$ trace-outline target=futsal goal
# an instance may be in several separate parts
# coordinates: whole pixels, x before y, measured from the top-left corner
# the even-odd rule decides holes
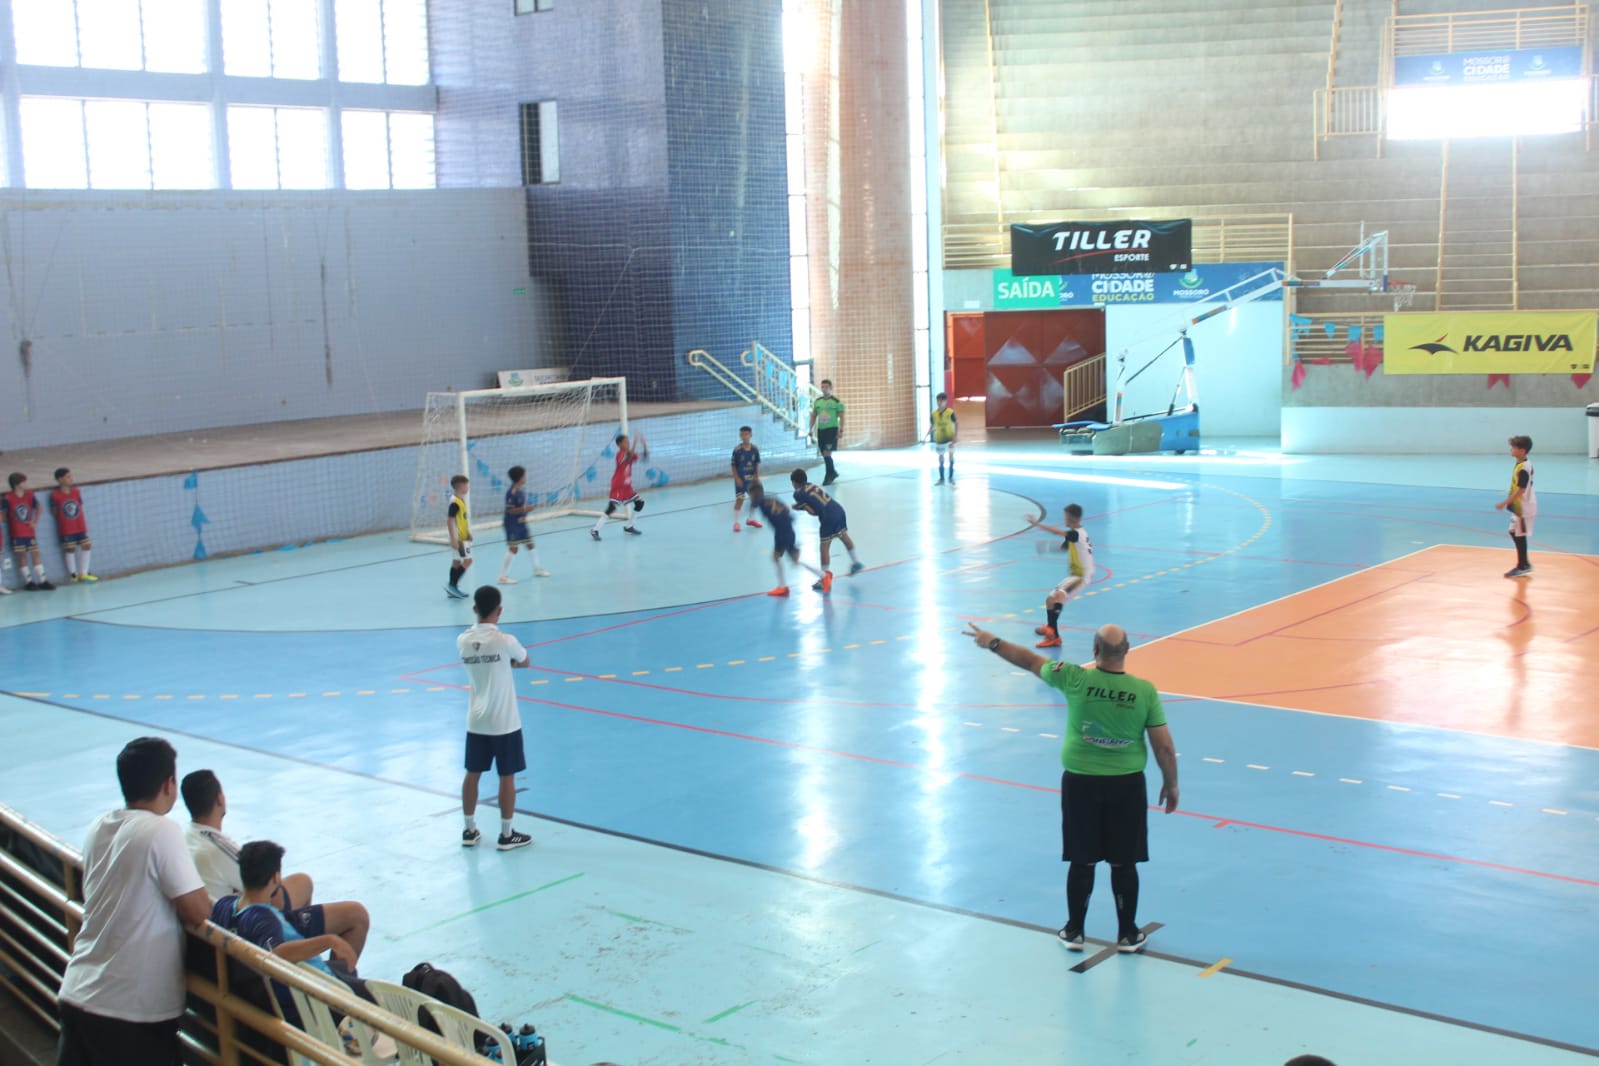
[[[472,528],[489,528],[502,522],[509,468],[521,465],[526,471],[526,502],[535,508],[526,517],[535,522],[570,515],[598,516],[608,495],[611,469],[605,458],[614,452],[614,436],[628,432],[626,378],[614,377],[516,387],[427,394],[409,539],[433,543],[448,543],[445,524],[453,477],[464,473],[470,480],[468,502]]]

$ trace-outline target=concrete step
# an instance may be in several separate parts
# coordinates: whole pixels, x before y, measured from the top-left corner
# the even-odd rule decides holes
[[[1279,41],[1268,51],[1263,51],[1257,43],[1225,40],[1198,42],[1179,48],[1169,45],[1149,45],[1117,47],[1113,56],[1108,56],[1104,47],[1089,43],[1067,45],[1031,37],[1018,37],[1013,40],[995,41],[995,61],[1003,70],[1015,65],[1059,66],[1070,63],[1075,75],[1080,70],[1112,65],[1137,65],[1145,69],[1162,72],[1166,79],[1180,78],[1185,84],[1205,72],[1205,67],[1232,64],[1231,74],[1244,73],[1236,68],[1241,59],[1254,65],[1301,71],[1307,66],[1324,71],[1327,52],[1325,40]]]
[[[1093,35],[1111,39],[1146,41],[1213,39],[1272,39],[1317,33],[1329,41],[1331,33],[1331,4],[1322,12],[1300,3],[1287,7],[1250,9],[1248,18],[1237,18],[1232,10],[1218,9],[1139,11],[1137,3],[1113,4],[1110,10],[1097,12],[1078,9],[1078,0],[1073,0],[1065,15],[1058,3],[1051,15],[1024,15],[996,11],[990,23],[995,38],[1013,35],[1049,36],[1054,37]]]

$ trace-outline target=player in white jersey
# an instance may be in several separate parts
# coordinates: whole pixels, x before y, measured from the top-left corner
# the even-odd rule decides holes
[[[498,850],[510,850],[530,845],[532,837],[513,828],[515,805],[514,775],[527,767],[512,669],[529,667],[529,654],[514,636],[497,628],[502,608],[502,595],[494,585],[479,586],[473,597],[478,623],[458,636],[458,649],[470,683],[470,700],[465,753],[465,775],[462,792],[464,823],[462,847],[475,847],[481,838],[475,819],[480,775],[492,769],[498,772],[501,825],[497,843]]]
[[[1046,597],[1047,623],[1035,630],[1043,639],[1036,646],[1041,648],[1062,646],[1057,623],[1062,608],[1082,591],[1092,579],[1096,569],[1092,544],[1087,532],[1082,525],[1083,509],[1079,504],[1071,503],[1064,508],[1064,529],[1046,525],[1029,515],[1026,520],[1035,527],[1062,537],[1062,549],[1067,552],[1069,560],[1069,573]]]

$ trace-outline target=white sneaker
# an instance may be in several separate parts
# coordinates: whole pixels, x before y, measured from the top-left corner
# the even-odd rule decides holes
[[[10,595],[13,591],[9,589],[0,584],[0,595]]]
[[[499,584],[508,585],[513,585],[518,583],[516,579],[502,575],[497,580]]]
[[[550,577],[550,571],[541,568],[534,569],[534,576],[539,578]]]

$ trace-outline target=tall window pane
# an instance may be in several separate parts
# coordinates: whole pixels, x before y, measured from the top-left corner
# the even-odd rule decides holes
[[[135,0],[77,0],[77,18],[82,66],[91,68],[137,70],[143,67],[140,4]],[[71,0],[56,0],[66,6],[71,6]]]
[[[427,84],[430,76],[428,53],[426,0],[384,0],[384,37],[386,81],[391,84],[412,85]]]
[[[17,60],[20,64],[58,66],[75,66],[78,62],[78,53],[74,10],[69,0],[13,0],[12,11]]]
[[[346,82],[383,83],[383,42],[381,0],[338,0],[335,12],[339,79]]]
[[[273,189],[278,187],[277,150],[274,108],[234,106],[228,108],[229,157],[233,188],[239,189]]]
[[[21,139],[26,186],[34,188],[84,189],[88,184],[81,101],[51,98],[25,97],[20,102]]]
[[[392,184],[395,189],[432,188],[436,187],[436,175],[434,141],[434,116],[430,114],[412,113],[391,113],[389,117]]]
[[[144,102],[91,100],[84,103],[85,126],[87,137],[90,187],[106,189],[150,189],[151,183],[146,106]]]
[[[387,117],[383,112],[346,110],[341,115],[343,161],[345,186],[350,189],[386,189],[390,187]]]
[[[210,106],[201,104],[152,103],[149,107],[150,148],[153,187],[160,189],[198,189],[215,187],[215,179]]]
[[[321,77],[319,7],[318,0],[270,0],[271,41],[273,76],[290,79],[315,79]]]
[[[285,189],[319,189],[328,187],[327,134],[325,113],[317,109],[293,108],[277,108],[277,128],[279,187]]]
[[[229,75],[253,77],[270,77],[272,73],[271,46],[269,31],[268,6],[265,0],[221,0],[222,31],[225,72]]]
[[[152,71],[182,73],[204,73],[207,69],[206,42],[206,0],[142,0],[143,16],[145,69]]]

